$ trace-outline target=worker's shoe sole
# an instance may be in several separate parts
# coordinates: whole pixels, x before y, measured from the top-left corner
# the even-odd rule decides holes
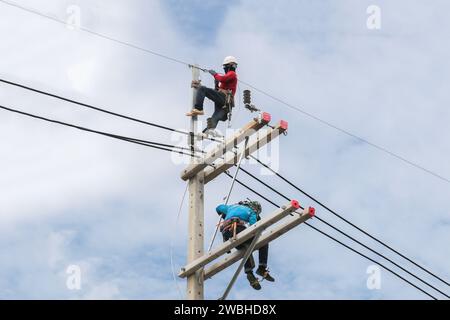
[[[206,129],[204,132],[204,134],[208,137],[219,138],[223,138],[224,136],[219,132],[215,129]]]
[[[258,268],[256,272],[256,274],[260,276],[264,279],[270,282],[275,282],[275,280],[269,273],[267,269],[263,268]]]
[[[256,290],[261,290],[261,286],[258,280],[254,275],[253,273],[247,273],[247,278],[251,286]]]
[[[204,115],[204,111],[196,109],[193,109],[192,111],[186,114],[186,116],[195,116]]]

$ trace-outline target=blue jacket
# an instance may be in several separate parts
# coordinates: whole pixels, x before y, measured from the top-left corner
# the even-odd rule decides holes
[[[256,223],[258,219],[258,217],[255,211],[248,207],[243,205],[226,205],[222,204],[217,206],[216,210],[218,214],[223,216],[224,220],[228,220],[232,218],[238,218],[244,221],[249,223],[250,226]]]

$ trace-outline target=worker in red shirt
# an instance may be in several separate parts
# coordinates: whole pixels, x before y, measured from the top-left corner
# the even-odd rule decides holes
[[[207,129],[215,129],[219,121],[226,121],[231,110],[234,106],[234,94],[235,96],[238,81],[236,71],[238,63],[236,58],[232,56],[229,56],[224,59],[223,65],[224,71],[223,75],[219,74],[213,70],[209,70],[209,72],[214,78],[216,82],[216,88],[214,89],[208,88],[204,86],[200,86],[198,82],[192,85],[198,89],[193,110],[186,115],[189,116],[195,116],[204,115],[203,107],[205,96],[215,103],[215,110],[212,116],[207,121]]]

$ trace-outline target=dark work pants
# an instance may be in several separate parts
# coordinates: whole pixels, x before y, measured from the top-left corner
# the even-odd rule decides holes
[[[267,267],[269,246],[268,244],[259,249],[259,266],[263,267]],[[254,262],[253,254],[251,254],[248,259],[245,263],[245,273],[250,272],[254,269],[255,265],[255,260]],[[242,250],[246,251],[252,243],[253,237],[242,244],[236,247],[238,250]],[[233,230],[228,230],[223,233],[223,237],[224,241],[226,241],[233,237]],[[246,229],[246,227],[238,224],[237,229],[237,233],[239,233]]]
[[[203,106],[205,98],[206,97],[214,102],[215,106],[215,110],[211,118],[211,123],[210,128],[215,129],[219,121],[227,121],[227,111],[224,107],[226,102],[226,95],[223,93],[213,89],[205,87],[206,86],[202,86],[198,89],[197,93],[194,107],[199,110],[203,110]]]

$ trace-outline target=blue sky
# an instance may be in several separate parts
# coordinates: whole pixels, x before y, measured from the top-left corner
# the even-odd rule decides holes
[[[175,0],[169,0],[162,3],[164,8],[169,14],[171,21],[176,27],[177,31],[181,33],[197,46],[213,46],[216,39],[216,34],[220,27],[224,19],[229,12],[238,1],[237,0],[227,1],[219,1],[215,0],[206,2],[198,0],[189,1]]]
[[[223,57],[232,53],[240,59],[239,75],[242,79],[332,123],[450,178],[448,135],[450,65],[448,58],[450,47],[443,41],[450,27],[445,15],[450,8],[446,1],[435,1],[432,5],[417,1],[280,1],[276,5],[268,1],[209,1],[131,1],[78,1],[83,26],[186,61],[195,62],[219,70]],[[177,222],[176,216],[185,186],[178,176],[184,165],[174,165],[167,154],[30,120],[0,112],[0,137],[4,143],[0,155],[0,166],[5,169],[0,180],[0,298],[125,299],[175,299],[179,298],[170,268],[169,242],[174,234],[174,260],[177,271],[186,261],[187,206]],[[254,92],[254,102],[273,115],[274,120],[289,119],[289,135],[280,139],[280,172],[352,221],[447,279],[449,275],[449,184]],[[178,128],[187,128],[185,115],[190,97],[190,71],[186,67],[80,32],[0,3],[0,49],[6,54],[0,62],[1,76],[120,112]],[[257,292],[249,287],[244,277],[240,277],[229,298],[238,299],[422,299],[426,297],[383,270],[381,290],[368,290],[366,268],[372,264],[303,226],[271,244],[269,266],[277,280],[274,284],[263,283],[263,291]],[[170,143],[171,136],[156,129],[135,125],[1,84],[0,99],[2,104],[99,129]],[[275,178],[261,176],[281,191],[306,206],[316,206],[318,215],[384,253],[393,256]],[[225,176],[209,184],[205,203],[206,239],[212,234],[216,216],[213,209],[227,192],[229,181]],[[22,4],[64,19],[69,1],[16,1]],[[206,282],[206,298],[215,299],[222,293],[235,267]],[[82,268],[82,290],[73,291],[66,289],[66,267],[75,264]],[[366,30],[367,7],[375,2],[382,10],[382,30]],[[238,111],[232,126],[239,127],[249,120],[249,113]],[[231,201],[251,195],[237,185]],[[271,193],[242,176],[253,187],[266,195]],[[246,164],[245,168],[259,175],[259,166]],[[204,84],[213,85],[209,75],[202,75]],[[335,234],[314,220],[312,224]],[[272,210],[269,204],[263,203],[265,213]],[[10,32],[11,24],[17,27],[14,36]],[[272,200],[283,203],[276,194]]]

